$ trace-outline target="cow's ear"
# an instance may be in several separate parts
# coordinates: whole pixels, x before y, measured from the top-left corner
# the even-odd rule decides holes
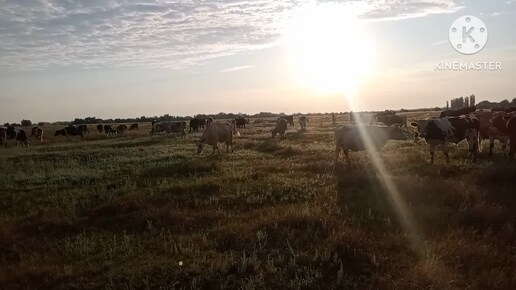
[[[412,127],[417,127],[417,123],[416,122],[412,122],[410,123]]]

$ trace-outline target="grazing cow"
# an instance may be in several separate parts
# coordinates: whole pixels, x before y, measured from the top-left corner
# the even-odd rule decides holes
[[[103,126],[100,124],[98,124],[97,127],[98,132],[101,133],[103,132]]]
[[[107,135],[113,135],[117,134],[117,130],[113,129],[111,125],[104,125],[104,133]]]
[[[212,154],[213,155],[216,149],[220,154],[220,150],[217,143],[226,143],[227,151],[228,154],[230,145],[231,147],[231,152],[234,152],[233,145],[233,134],[235,129],[228,123],[214,123],[207,126],[202,135],[200,139],[195,141],[197,148],[197,154],[202,153],[204,144],[212,145],[213,149]]]
[[[7,144],[7,128],[3,127],[0,127],[0,144],[6,146]]]
[[[127,126],[125,124],[121,124],[117,126],[116,133],[118,134],[122,134],[126,132],[127,130]]]
[[[273,138],[277,135],[275,134],[280,134],[280,138],[283,139],[284,137],[285,132],[287,129],[287,120],[283,118],[280,118],[277,122],[276,127],[273,129],[272,134],[272,138]]]
[[[43,140],[43,130],[41,128],[37,127],[33,127],[31,130],[31,137],[35,137],[39,142],[42,142]]]
[[[206,125],[211,125],[214,121],[212,117],[209,117],[206,121]]]
[[[56,131],[54,135],[55,136],[68,136],[66,135],[75,136],[80,136],[82,139],[84,136],[84,129],[77,126],[70,125],[62,129]]]
[[[165,132],[166,134],[175,133],[179,133],[181,134],[181,138],[184,138],[186,134],[185,130],[186,126],[186,122],[182,121],[159,121],[155,123],[154,124],[152,128],[151,133],[151,134],[155,134],[158,132]]]
[[[502,145],[502,151],[505,153],[506,146],[509,139],[507,135],[503,133],[494,126],[491,121],[496,112],[478,111],[473,114],[479,119],[479,127],[480,143],[484,140],[489,139],[490,146],[489,149],[489,157],[493,156],[492,155],[492,150],[494,146],[494,142],[497,138]]]
[[[89,132],[88,128],[86,124],[80,124],[82,125],[78,125],[76,126],[77,130],[80,130],[83,134],[88,133],[89,133]],[[72,125],[71,125],[68,127],[76,127]]]
[[[509,137],[510,150],[509,151],[509,162],[512,162],[516,153],[516,112],[508,113],[502,112],[498,112],[493,115],[491,120],[493,125],[501,132]]]
[[[439,117],[439,118],[450,117],[457,117],[462,115],[466,115],[472,113],[476,111],[476,107],[472,106],[474,107],[469,107],[463,108],[456,110],[446,110],[442,112],[441,113]]]
[[[196,118],[192,118],[191,120],[190,118],[189,124],[189,128],[190,128],[189,132],[191,133],[192,132],[198,132],[200,120]]]
[[[237,128],[246,128],[246,124],[250,123],[249,122],[249,119],[246,119],[242,117],[239,117],[235,118],[236,129]]]
[[[294,126],[294,119],[293,115],[285,115],[280,117],[279,116],[278,121],[281,119],[285,119],[287,122],[289,126]]]
[[[138,131],[139,130],[138,123],[134,123],[130,125],[129,130],[130,131],[134,130],[135,129]]]
[[[481,145],[479,138],[479,127],[480,129],[479,119],[473,115],[465,115],[465,116],[420,120],[410,123],[413,127],[417,128],[414,141],[418,141],[419,137],[423,137],[429,145],[431,158],[429,162],[433,164],[434,158],[434,153],[436,148],[440,147],[446,157],[446,162],[449,163],[449,150],[448,143],[453,143],[457,144],[463,140],[466,139],[468,143],[468,152],[467,161],[471,155],[474,163],[475,161],[476,163],[477,155]]]
[[[331,114],[332,124],[336,124],[336,114],[332,113],[334,114]]]
[[[389,140],[407,140],[407,138],[400,127],[396,126],[392,127],[363,125],[347,125],[343,126],[340,126],[335,129],[336,151],[335,152],[337,162],[340,158],[340,152],[342,150],[348,163],[350,163],[349,154],[349,150],[356,151],[361,151],[369,149],[367,146],[369,140],[371,145],[375,150],[380,151]]]
[[[393,114],[388,115],[382,114],[384,115],[379,115],[373,116],[372,120],[371,118],[371,123],[382,123],[388,126],[398,125],[402,127],[407,125],[406,124],[407,120],[406,116],[395,115]]]
[[[23,146],[29,147],[30,140],[27,136],[25,130],[14,127],[14,125],[11,125],[5,129],[5,139],[13,139],[15,140],[15,144],[18,145],[18,143],[21,143],[22,147]]]
[[[301,127],[301,131],[306,131],[306,127],[308,120],[308,118],[307,117],[303,115],[304,116],[300,116],[298,120]]]

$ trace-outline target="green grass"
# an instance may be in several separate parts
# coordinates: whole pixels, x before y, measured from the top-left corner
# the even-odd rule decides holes
[[[352,165],[334,164],[334,138],[330,115],[311,116],[307,132],[300,133],[290,127],[284,140],[270,138],[271,122],[253,121],[234,142],[236,153],[211,155],[209,151],[197,156],[194,141],[202,133],[188,134],[186,139],[148,135],[148,126],[122,136],[110,137],[92,131],[85,139],[52,136],[55,127],[46,127],[44,144],[33,143],[29,149],[10,146],[0,151],[0,288],[13,289],[318,289],[516,289],[516,169],[506,164],[498,145],[491,161],[485,152],[477,164],[464,163],[466,152],[464,144],[452,149],[450,164],[445,164],[441,153],[436,154],[435,165],[428,165],[428,148],[421,143],[390,141],[380,154],[387,171],[385,176],[378,175],[365,152],[351,152]],[[392,196],[383,186],[382,177],[391,180],[399,192],[413,228],[404,227]]]

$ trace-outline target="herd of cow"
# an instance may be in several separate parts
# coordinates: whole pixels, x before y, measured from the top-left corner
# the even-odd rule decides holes
[[[490,139],[489,155],[491,158],[495,140],[499,140],[502,145],[502,150],[511,162],[516,152],[516,108],[511,107],[507,109],[502,108],[489,111],[479,110],[478,112],[474,106],[457,110],[447,110],[440,113],[439,117],[413,121],[409,124],[416,129],[413,140],[416,142],[423,137],[430,148],[430,163],[434,163],[434,154],[437,149],[441,149],[446,158],[446,162],[449,162],[450,143],[457,144],[465,139],[468,144],[468,154],[466,161],[471,157],[474,163],[477,159],[477,155],[482,149],[482,140]],[[368,145],[380,151],[388,140],[403,140],[407,139],[403,133],[401,127],[406,125],[406,116],[397,116],[394,111],[386,111],[374,115],[371,119],[371,125],[350,126],[340,126],[335,130],[336,146],[336,158],[338,161],[341,150],[349,163],[349,150],[356,151],[368,149]],[[362,115],[351,113],[350,119],[352,122],[363,121]],[[507,142],[510,144],[510,151],[506,154]],[[372,124],[382,123],[389,126],[372,125]]]
[[[447,110],[440,113],[439,117],[413,121],[408,124],[406,116],[397,115],[395,111],[386,111],[373,114],[368,125],[364,121],[363,114],[351,112],[349,118],[351,124],[338,126],[335,130],[336,150],[337,161],[342,150],[349,163],[349,151],[359,151],[372,148],[381,150],[388,140],[406,140],[405,127],[409,124],[416,130],[414,137],[415,143],[423,137],[430,148],[430,163],[434,162],[434,154],[437,149],[442,150],[448,163],[449,159],[450,143],[457,144],[465,139],[468,144],[468,154],[467,161],[471,157],[474,163],[477,159],[477,155],[482,149],[482,140],[490,139],[489,157],[491,157],[495,139],[499,140],[502,145],[502,151],[512,160],[516,152],[516,108],[503,109],[494,109],[490,111],[478,110],[474,107],[457,110]],[[202,118],[198,117],[189,120],[189,132],[197,132],[202,129],[203,133],[200,139],[195,141],[198,153],[201,153],[205,144],[210,145],[219,152],[218,143],[226,143],[228,153],[230,146],[233,152],[233,135],[240,135],[238,129],[246,128],[250,120],[240,117],[223,122],[214,122],[212,118]],[[152,121],[150,134],[180,134],[182,139],[186,134],[187,123],[183,121]],[[28,147],[30,139],[24,130],[13,126],[0,127],[0,142],[5,145],[10,138],[19,143]],[[129,130],[138,130],[138,122],[129,126],[122,124],[115,127],[111,125],[97,125],[98,132],[108,135],[122,134]],[[288,126],[294,126],[294,116],[290,115],[278,118],[272,132],[273,139],[278,133],[283,140]],[[55,136],[82,136],[89,131],[87,125],[70,125],[55,132]],[[33,127],[30,134],[39,141],[43,141],[43,130],[38,127]],[[308,118],[302,115],[298,119],[302,132],[306,130]],[[332,113],[332,123],[337,124],[337,116]],[[508,142],[510,146],[509,153],[505,153]]]

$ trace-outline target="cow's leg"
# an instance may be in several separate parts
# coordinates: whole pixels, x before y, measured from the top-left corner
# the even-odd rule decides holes
[[[350,164],[349,151],[350,150],[346,148],[345,150],[343,147],[343,150],[345,157],[347,163]]]
[[[434,156],[435,150],[435,146],[431,145],[430,146],[430,164],[433,164],[434,162]]]
[[[444,154],[446,159],[446,163],[449,163],[450,162],[449,157],[449,153],[450,149],[448,145],[446,144],[448,143],[446,143],[442,145],[442,149],[443,153]]]
[[[491,136],[489,136],[489,140],[490,144],[489,149],[489,156],[491,159],[492,155],[492,151],[494,146],[494,143],[495,139]]]

